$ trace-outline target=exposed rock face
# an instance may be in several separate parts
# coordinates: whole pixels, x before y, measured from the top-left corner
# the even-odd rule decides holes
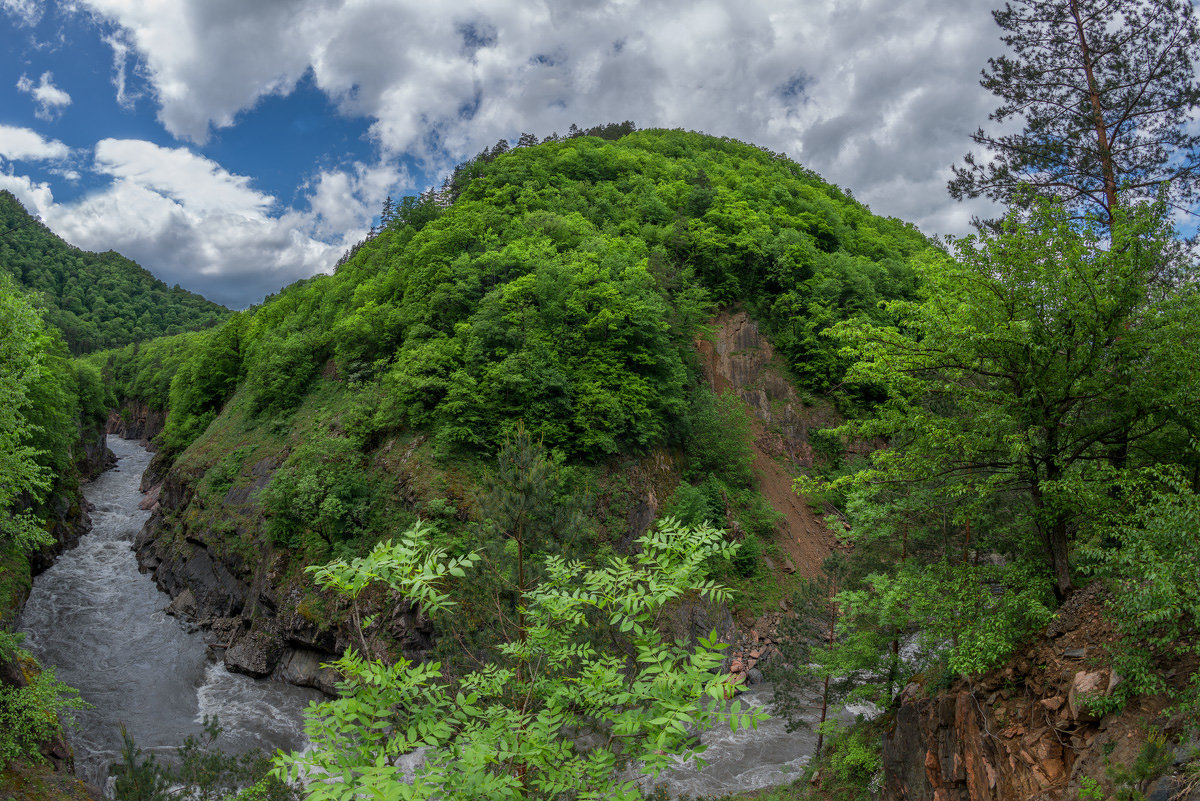
[[[209,644],[223,653],[227,669],[257,677],[271,676],[333,694],[338,677],[335,672],[320,667],[340,655],[349,644],[340,630],[320,627],[297,609],[298,598],[280,597],[284,557],[266,550],[249,561],[223,547],[224,537],[205,531],[190,530],[186,521],[189,504],[198,503],[194,490],[196,478],[181,469],[172,469],[145,499],[153,514],[134,543],[140,565],[173,600],[167,612],[190,619],[209,632]],[[379,597],[369,611],[408,659],[422,659],[433,646],[433,624],[401,599]],[[267,484],[274,466],[265,462],[252,469],[258,478],[254,485],[232,488],[223,500],[225,507],[254,508],[253,491]]]
[[[138,440],[143,446],[152,449],[151,440],[164,429],[167,412],[151,408],[142,401],[134,399],[126,399],[122,404],[120,409],[110,413],[107,426],[107,433],[126,439]]]
[[[696,345],[704,365],[705,375],[715,393],[734,392],[746,403],[753,435],[754,470],[760,491],[773,508],[783,516],[775,542],[786,557],[779,568],[815,579],[836,542],[821,518],[793,489],[794,478],[814,465],[814,452],[809,440],[810,430],[833,427],[841,420],[829,404],[807,403],[800,397],[768,340],[746,312],[722,313],[714,322],[713,340],[698,340]]]
[[[76,456],[75,463],[81,479],[88,481],[96,478],[105,470],[116,465],[116,456],[107,448],[107,438],[106,429],[98,429],[83,433],[76,447]]]
[[[1070,598],[1039,642],[1005,666],[968,683],[961,681],[944,692],[926,698],[915,684],[905,690],[891,730],[884,738],[884,801],[1027,801],[1031,799],[1077,799],[1085,776],[1108,788],[1105,764],[1130,765],[1137,757],[1151,727],[1170,732],[1181,722],[1161,715],[1170,703],[1163,697],[1141,699],[1120,712],[1100,717],[1089,709],[1084,698],[1111,693],[1119,679],[1104,662],[1104,644],[1112,640],[1112,630],[1102,615],[1102,596],[1098,584]]]
[[[83,535],[90,531],[92,525],[87,502],[80,489],[80,483],[94,478],[115,463],[115,458],[106,446],[106,436],[103,430],[83,432],[80,440],[74,447],[76,473],[58,477],[53,492],[45,504],[49,513],[46,523],[47,531],[53,538],[53,543],[30,556],[31,573],[36,576],[51,566],[58,555],[76,546]]]

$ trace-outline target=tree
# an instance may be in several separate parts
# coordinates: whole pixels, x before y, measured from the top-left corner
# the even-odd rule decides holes
[[[56,679],[53,667],[28,671],[31,664],[36,666],[31,654],[20,646],[24,635],[0,631],[0,672],[6,674],[0,681],[0,770],[5,770],[14,760],[41,761],[41,745],[61,734],[63,725],[72,711],[90,707],[79,696],[78,692]]]
[[[561,502],[561,480],[557,466],[550,460],[542,443],[534,439],[523,423],[518,422],[515,431],[503,441],[497,457],[497,470],[484,484],[477,500],[481,519],[480,533],[490,545],[487,562],[499,578],[494,589],[515,605],[539,580],[533,558],[567,551],[581,524],[579,510]],[[512,616],[516,624],[514,639],[522,638],[527,630],[522,609],[517,605]],[[502,633],[508,637],[507,617],[502,613],[500,623]],[[490,600],[499,611],[507,605],[499,596]],[[505,554],[510,549],[516,553]]]
[[[641,799],[635,780],[621,770],[629,766],[653,775],[667,765],[671,755],[698,749],[689,730],[725,718],[733,728],[758,721],[758,715],[742,714],[736,700],[729,714],[702,699],[723,700],[727,684],[712,672],[722,660],[715,633],[693,647],[666,641],[657,627],[666,606],[687,596],[721,600],[728,594],[706,577],[706,563],[729,556],[737,547],[712,528],[686,528],[668,520],[638,540],[636,557],[614,557],[594,569],[556,557],[546,559],[546,580],[521,598],[527,635],[500,648],[515,667],[491,665],[456,679],[443,675],[440,664],[369,660],[350,650],[335,664],[345,677],[341,697],[312,708],[305,726],[313,748],[280,758],[278,774],[289,779],[319,771],[335,780],[310,784],[310,799],[536,799]],[[446,575],[462,576],[476,559],[474,554],[454,560],[424,544],[421,528],[413,528],[397,544],[383,543],[366,558],[333,564],[314,570],[321,586],[345,591],[377,581],[431,613],[447,611],[451,603],[439,585]],[[628,641],[628,657],[592,645],[589,633],[594,627],[610,639]],[[427,751],[407,776],[402,766],[419,747]]]
[[[1044,202],[1010,212],[999,232],[961,241],[957,261],[945,258],[928,261],[921,299],[888,305],[900,324],[888,327],[848,321],[836,329],[858,360],[849,378],[882,386],[889,397],[871,417],[846,425],[842,432],[867,440],[883,436],[890,446],[873,454],[871,467],[842,483],[878,489],[909,488],[911,505],[946,511],[948,524],[967,531],[963,562],[975,546],[1018,553],[1028,530],[1038,534],[1032,550],[1040,553],[1060,601],[1072,590],[1071,544],[1078,531],[1108,506],[1116,471],[1107,459],[1115,444],[1137,444],[1176,426],[1195,433],[1200,405],[1200,380],[1191,358],[1200,343],[1200,298],[1192,281],[1170,287],[1152,282],[1169,256],[1171,238],[1163,204],[1115,211],[1111,226],[1073,222],[1062,203]],[[969,541],[972,521],[988,520],[990,541],[977,545]]]
[[[1129,199],[1153,197],[1163,182],[1170,181],[1172,206],[1188,210],[1198,198],[1196,178],[1200,165],[1200,136],[1190,124],[1200,98],[1200,86],[1194,72],[1200,37],[1190,0],[1017,0],[992,13],[1012,54],[990,59],[980,84],[1003,101],[988,118],[998,124],[1023,120],[1025,129],[1018,133],[987,133],[981,127],[971,139],[993,154],[990,161],[979,161],[969,152],[947,187],[957,200],[982,195],[1008,204],[1026,183],[1076,209],[1098,211],[1106,222],[1112,223],[1120,194]]]
[[[27,414],[29,398],[46,374],[45,358],[50,339],[38,314],[5,274],[0,273],[0,544],[9,541],[16,543],[18,550],[30,550],[50,540],[29,512],[16,512],[14,505],[30,497],[40,497],[51,486],[48,471],[39,463],[40,451],[28,442],[35,430]]]

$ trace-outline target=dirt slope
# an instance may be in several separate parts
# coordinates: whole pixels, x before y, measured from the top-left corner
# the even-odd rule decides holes
[[[835,538],[821,518],[792,488],[794,478],[813,465],[813,453],[807,437],[810,429],[829,427],[841,421],[829,405],[804,403],[787,375],[782,359],[776,357],[770,344],[746,311],[724,312],[714,322],[713,338],[696,343],[710,384],[716,393],[734,392],[745,402],[752,421],[754,464],[761,492],[774,509],[785,516],[775,543],[786,553],[790,563],[777,567],[788,572],[793,569],[810,578],[818,575],[822,563],[835,546]]]

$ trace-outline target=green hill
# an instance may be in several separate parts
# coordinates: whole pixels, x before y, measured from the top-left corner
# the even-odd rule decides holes
[[[730,519],[750,542],[730,579],[749,581],[778,533],[779,514],[758,490],[745,405],[713,395],[696,347],[719,309],[737,306],[754,317],[771,339],[779,373],[790,376],[810,403],[839,384],[845,367],[824,330],[840,319],[878,315],[880,300],[909,296],[915,285],[914,263],[934,250],[913,226],[876,216],[847,194],[787,159],[738,142],[678,131],[641,131],[613,141],[586,136],[521,149],[464,166],[454,202],[444,209],[435,195],[400,203],[393,221],[328,274],[301,281],[214,329],[89,357],[122,396],[169,409],[156,468],[183,492],[172,491],[161,539],[207,545],[248,570],[244,555],[278,552],[297,565],[361,550],[418,519],[437,519],[452,548],[478,539],[488,513],[480,504],[499,447],[523,427],[564,470],[554,503],[583,510],[571,540],[581,553],[623,546],[641,504],[693,520]],[[744,595],[757,610],[782,591]],[[653,475],[642,468],[649,458],[669,465]]]
[[[10,192],[0,190],[0,269],[13,277],[17,284],[38,294],[44,319],[61,330],[72,353],[80,354],[162,336],[208,327],[224,319],[229,310],[177,286],[172,289],[134,262],[113,251],[97,254],[71,246],[31,216]]]

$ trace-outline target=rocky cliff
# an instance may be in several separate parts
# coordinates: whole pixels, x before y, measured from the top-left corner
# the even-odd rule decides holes
[[[906,688],[883,747],[884,774],[883,801],[1065,801],[1080,798],[1081,790],[1095,782],[1105,798],[1133,790],[1154,801],[1200,801],[1200,785],[1187,786],[1187,765],[1197,758],[1184,718],[1171,712],[1170,700],[1163,696],[1134,699],[1121,711],[1099,717],[1088,709],[1086,697],[1111,693],[1121,680],[1107,663],[1106,646],[1113,641],[1113,628],[1104,615],[1103,593],[1098,584],[1072,596],[1038,640],[1003,667],[969,681],[959,681],[932,696],[915,683]],[[1169,765],[1157,776],[1122,778],[1120,769],[1134,765],[1152,735],[1162,733],[1175,752],[1164,759]],[[1196,666],[1179,665],[1168,670],[1172,681],[1182,682]]]
[[[107,424],[107,433],[125,439],[138,440],[143,446],[153,450],[152,441],[164,428],[167,415],[165,411],[151,408],[145,403],[136,399],[124,399],[117,410],[110,412]]]
[[[261,678],[274,673],[284,680],[333,694],[337,675],[319,665],[335,658],[346,648],[347,640],[335,630],[303,615],[295,597],[280,594],[284,582],[280,574],[286,562],[282,555],[265,552],[250,558],[226,548],[224,538],[210,531],[192,529],[187,523],[187,510],[194,497],[196,477],[174,469],[161,484],[151,488],[144,503],[153,513],[135,542],[139,564],[173,600],[167,612],[186,618],[210,633],[209,644],[221,652],[228,669]],[[428,621],[396,608],[390,622],[397,634],[416,653],[428,648],[431,638]],[[228,500],[231,508],[252,503],[250,495],[269,481],[272,465],[264,463],[254,468],[260,479],[252,487],[233,489]]]

